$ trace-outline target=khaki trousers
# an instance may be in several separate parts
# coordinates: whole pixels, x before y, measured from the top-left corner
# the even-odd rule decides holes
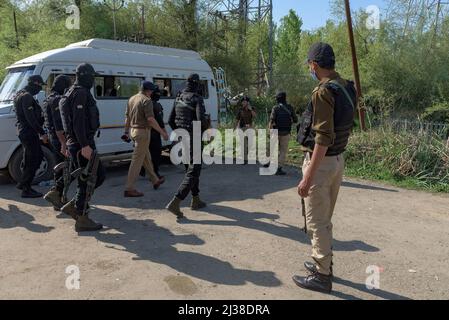
[[[279,166],[282,167],[285,165],[288,153],[289,147],[289,142],[291,137],[289,133],[288,135],[284,136],[279,136]]]
[[[333,254],[332,249],[333,233],[332,235],[333,227],[331,220],[343,178],[344,168],[344,159],[342,155],[332,157],[325,157],[319,167],[312,183],[309,197],[305,199],[306,207],[306,219],[308,228],[312,243],[312,257],[317,266],[318,272],[325,275],[329,275]],[[303,175],[310,164],[310,157],[307,153],[303,166]]]
[[[134,149],[131,163],[129,169],[126,187],[126,191],[131,191],[135,189],[135,183],[140,173],[142,166],[144,167],[147,174],[150,178],[150,181],[154,184],[159,180],[157,176],[154,171],[149,150],[150,138],[150,129],[136,129],[132,128],[131,131],[131,137],[134,142]]]

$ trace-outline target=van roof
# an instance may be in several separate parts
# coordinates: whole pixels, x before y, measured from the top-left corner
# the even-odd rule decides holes
[[[199,53],[193,51],[147,45],[102,39],[92,39],[71,44],[63,48],[52,50],[37,54],[19,61],[7,68],[12,68],[45,62],[62,63],[76,63],[87,62],[94,65],[98,64],[107,65],[120,65],[140,67],[152,67],[160,69],[173,69],[195,71],[210,72],[211,68],[201,57]]]

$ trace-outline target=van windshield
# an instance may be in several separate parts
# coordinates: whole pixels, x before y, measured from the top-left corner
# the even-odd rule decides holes
[[[0,103],[5,103],[12,102],[16,93],[26,86],[28,77],[32,75],[35,68],[35,66],[28,67],[23,67],[11,69],[9,71],[0,87]]]

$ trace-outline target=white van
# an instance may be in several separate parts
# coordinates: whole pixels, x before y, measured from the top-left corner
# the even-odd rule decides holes
[[[101,76],[97,77],[92,93],[96,100],[100,111],[101,126],[97,140],[98,150],[102,157],[110,160],[128,158],[132,150],[132,145],[120,141],[124,128],[124,118],[127,100],[139,91],[142,80],[149,80],[159,86],[163,93],[160,101],[164,108],[165,123],[167,122],[177,93],[184,87],[187,77],[192,73],[198,73],[202,81],[202,94],[205,100],[206,112],[211,115],[212,125],[216,127],[218,120],[218,100],[213,71],[197,52],[100,39],[92,39],[72,44],[64,48],[44,52],[19,61],[7,68],[8,73],[0,88],[0,169],[8,169],[11,176],[16,181],[20,176],[22,153],[15,126],[15,117],[12,100],[16,92],[23,88],[31,75],[41,75],[48,85],[46,91],[38,94],[37,99],[41,103],[50,89],[55,77],[60,74],[70,75],[74,78],[76,66],[85,62],[90,63]],[[50,151],[43,147],[45,158],[36,174],[35,182],[50,180],[55,162]]]

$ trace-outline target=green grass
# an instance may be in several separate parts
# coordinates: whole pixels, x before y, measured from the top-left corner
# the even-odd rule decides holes
[[[350,177],[382,182],[403,188],[440,193],[449,193],[449,151],[445,146],[445,142],[440,137],[413,133],[395,133],[388,129],[373,129],[367,132],[354,132],[351,138],[345,155],[346,165],[345,175]],[[293,135],[289,145],[288,163],[301,170],[303,159],[303,154]],[[223,133],[227,126],[223,125],[219,130]]]

